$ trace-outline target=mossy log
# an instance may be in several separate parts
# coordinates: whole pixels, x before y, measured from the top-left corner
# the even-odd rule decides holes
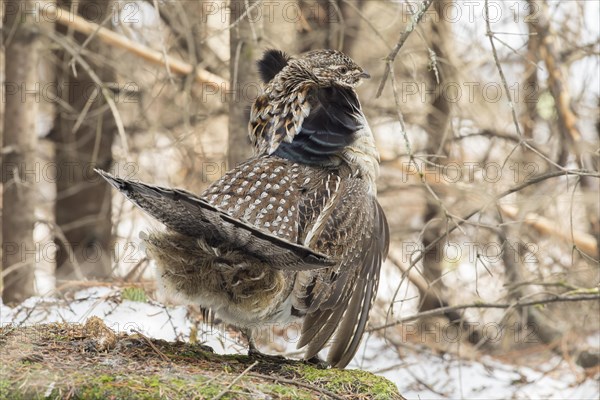
[[[0,399],[307,399],[322,398],[345,399],[402,399],[395,386],[384,378],[359,370],[322,369],[297,361],[262,358],[258,359],[239,355],[218,355],[204,345],[150,339],[140,334],[116,334],[99,319],[92,316],[85,325],[58,323],[15,328],[10,326],[0,327]]]

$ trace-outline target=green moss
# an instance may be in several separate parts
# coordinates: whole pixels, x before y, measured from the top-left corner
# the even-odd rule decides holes
[[[128,300],[138,302],[147,302],[147,297],[145,292],[143,289],[135,287],[126,287],[128,288],[124,288],[121,292],[121,298],[124,300]]]
[[[6,380],[2,379],[0,379],[0,394],[7,390],[10,386],[10,382]]]
[[[170,380],[170,384],[177,388],[184,388],[188,383],[187,381],[183,379],[174,378]]]
[[[205,398],[210,399],[215,397],[219,394],[220,394],[223,389],[223,387],[218,386],[211,384],[207,384],[209,385],[201,386],[199,387],[197,393],[201,398]],[[226,398],[228,397],[223,397]]]
[[[77,399],[82,399],[99,400],[113,398],[125,398],[133,400],[151,400],[160,398],[158,394],[148,393],[141,393],[134,387],[130,388],[126,387],[116,387],[110,384],[104,385],[85,384],[77,388],[75,395]]]
[[[277,398],[283,400],[312,400],[315,396],[310,392],[286,386],[274,384],[270,385],[263,385],[261,388],[264,393],[273,395]]]
[[[272,360],[257,360],[244,355],[217,355],[205,346],[145,339],[135,335],[118,335],[115,344],[100,352],[92,350],[98,337],[93,330],[77,324],[50,324],[19,328],[6,333],[0,347],[3,358],[0,368],[0,399],[61,399],[67,397],[74,399],[121,399],[144,400],[189,398],[210,399],[226,391],[222,399],[254,399],[261,393],[279,399],[310,399],[323,395],[322,390],[331,391],[345,398],[360,399],[400,399],[395,386],[383,378],[361,371],[322,370],[299,362]],[[253,363],[253,369],[246,376],[239,376]],[[236,385],[228,387],[237,378]]]
[[[158,388],[160,385],[161,384],[158,377],[157,376],[153,376],[153,377],[144,378],[143,380],[145,385],[149,387],[156,388]]]
[[[100,382],[104,383],[113,382],[115,381],[115,377],[114,376],[106,375],[101,375],[99,378]]]
[[[385,400],[390,399],[401,399],[396,386],[391,382],[384,378],[365,371],[357,370],[321,369],[308,365],[303,367],[293,367],[294,372],[301,378],[310,383],[324,388],[335,393],[354,393],[358,396],[364,396],[368,394],[369,398]]]
[[[0,398],[1,400],[8,399],[11,389],[11,384],[9,380],[5,380],[3,377],[1,380],[0,378]]]

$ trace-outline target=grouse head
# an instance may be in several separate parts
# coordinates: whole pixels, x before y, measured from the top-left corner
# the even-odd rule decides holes
[[[349,57],[340,51],[327,49],[310,51],[297,57],[292,57],[279,50],[267,50],[258,64],[259,73],[264,83],[268,83],[281,73],[281,79],[287,79],[292,78],[292,82],[300,79],[304,81],[312,81],[316,86],[323,87],[336,86],[340,87],[355,88],[366,78],[370,78],[369,74]]]
[[[313,74],[316,79],[316,83],[320,86],[338,86],[354,88],[360,84],[364,78],[370,78],[370,75],[349,57],[340,51],[334,50],[315,50],[304,54],[300,60],[301,68],[306,68]]]
[[[258,64],[260,75],[265,84],[263,92],[253,103],[249,125],[249,134],[257,156],[272,155],[304,164],[329,168],[335,168],[344,163],[352,168],[356,175],[365,177],[374,189],[377,174],[379,157],[372,134],[361,107],[355,88],[369,75],[347,55],[335,50],[315,50],[296,56],[290,56],[278,50],[268,50]]]

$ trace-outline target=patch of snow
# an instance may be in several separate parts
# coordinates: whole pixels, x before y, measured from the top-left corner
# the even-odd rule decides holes
[[[593,334],[589,336],[588,335],[587,342],[588,344],[597,348],[600,348],[600,332],[597,332]]]
[[[409,399],[573,399],[598,399],[600,395],[600,388],[597,380],[587,379],[581,382],[566,361],[557,357],[546,364],[540,365],[537,370],[528,367],[505,364],[486,356],[477,361],[462,360],[447,354],[442,356],[433,354],[427,349],[420,351],[408,351],[400,358],[390,345],[381,338],[372,336],[361,345],[358,355],[348,367],[364,369],[386,377],[397,385],[402,395]]]

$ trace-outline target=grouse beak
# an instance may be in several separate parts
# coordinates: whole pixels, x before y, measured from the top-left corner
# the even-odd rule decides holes
[[[364,71],[358,76],[361,78],[363,78],[367,79],[371,78],[371,76],[368,72]]]

